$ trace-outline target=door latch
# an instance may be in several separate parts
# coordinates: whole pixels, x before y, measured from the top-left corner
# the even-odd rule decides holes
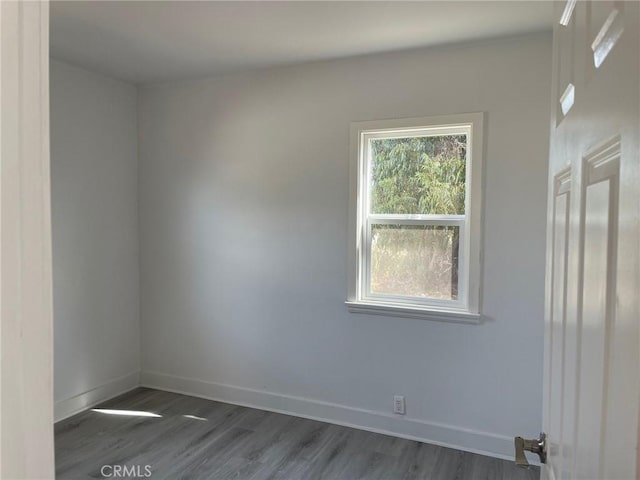
[[[541,463],[546,463],[546,433],[541,433],[538,439],[534,439],[528,440],[521,437],[515,437],[514,441],[515,445],[515,462],[517,466],[524,467],[528,467],[529,464],[525,455],[525,450],[538,454]]]

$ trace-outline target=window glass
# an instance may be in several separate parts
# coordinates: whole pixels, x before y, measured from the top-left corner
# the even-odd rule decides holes
[[[463,215],[465,211],[465,183],[467,140],[466,135],[447,135],[443,136],[428,136],[400,138],[371,139],[369,149],[371,157],[370,186],[371,190],[370,213],[377,214],[418,214]]]
[[[458,267],[459,227],[441,226],[378,224],[372,226],[371,243],[371,293],[377,294],[455,300],[458,293]]]

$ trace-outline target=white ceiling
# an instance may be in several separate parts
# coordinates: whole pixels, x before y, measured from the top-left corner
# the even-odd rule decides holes
[[[552,3],[545,1],[436,1],[411,2],[389,1],[316,2],[298,1],[211,1],[207,2],[173,1],[54,1],[51,6],[51,56],[112,76],[135,83],[143,83],[192,78],[263,67],[460,42],[550,29],[552,24]]]

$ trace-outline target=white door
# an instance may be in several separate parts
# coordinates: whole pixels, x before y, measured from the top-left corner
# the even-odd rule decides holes
[[[554,32],[554,65],[548,215],[544,425],[547,435],[547,463],[542,469],[543,479],[638,479],[637,462],[640,358],[639,351],[640,157],[639,148],[640,75],[639,2],[598,1],[558,2]]]

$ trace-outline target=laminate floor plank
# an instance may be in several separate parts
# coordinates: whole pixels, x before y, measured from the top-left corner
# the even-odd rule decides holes
[[[504,471],[503,462],[498,459],[482,456],[474,456],[471,465],[471,478],[474,480],[491,480],[502,479]]]
[[[428,479],[433,477],[436,466],[444,448],[439,446],[413,441],[406,441],[402,454],[398,460],[396,469],[399,473],[398,479],[407,480],[413,480]]]
[[[538,480],[540,477],[540,472],[539,468],[534,466],[527,468],[517,467],[513,462],[508,462],[503,465],[503,475],[502,480]]]
[[[87,479],[114,478],[112,468],[127,467],[129,476],[120,474],[117,478],[142,478],[150,466],[152,480],[432,480],[533,480],[539,478],[539,468],[521,469],[506,461],[447,448],[297,417],[145,388],[139,388],[55,424],[56,474],[59,479]]]

